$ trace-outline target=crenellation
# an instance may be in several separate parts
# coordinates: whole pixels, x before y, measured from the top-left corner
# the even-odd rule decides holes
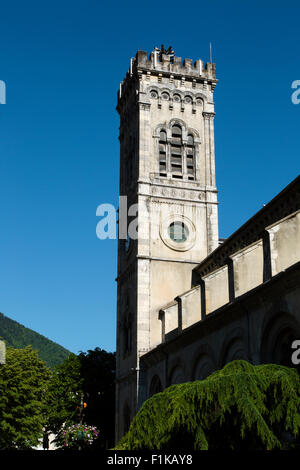
[[[181,57],[178,57],[174,56],[173,60],[173,64],[178,66],[178,65],[180,66],[181,65],[181,61],[182,61]]]
[[[188,59],[186,57],[183,61],[183,67],[184,67],[188,70],[190,70],[192,68],[193,64],[193,60],[192,59]],[[196,67],[196,64],[195,65]]]
[[[175,80],[179,80],[180,87],[185,87],[187,83],[190,87],[194,88],[199,84],[204,88],[210,87],[212,92],[217,84],[216,73],[216,64],[212,63],[204,63],[201,59],[197,59],[193,64],[193,59],[187,58],[181,59],[181,57],[173,56],[165,53],[159,54],[156,49],[150,53],[149,59],[146,51],[138,51],[135,58],[131,58],[129,69],[123,81],[121,82],[118,94],[118,105],[128,90],[128,83],[137,77],[141,80],[145,77],[145,80],[150,81],[152,76],[156,77],[157,82],[162,83],[165,79],[171,84]]]

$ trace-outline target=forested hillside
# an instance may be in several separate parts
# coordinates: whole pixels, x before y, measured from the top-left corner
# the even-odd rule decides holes
[[[5,340],[7,346],[10,346],[16,348],[24,348],[29,345],[31,345],[33,349],[37,350],[40,358],[51,368],[58,364],[61,364],[71,353],[65,348],[34,331],[24,326],[4,315],[0,312],[0,339]]]

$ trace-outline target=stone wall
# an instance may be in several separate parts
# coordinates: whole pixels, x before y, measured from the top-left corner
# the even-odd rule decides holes
[[[292,342],[296,339],[300,339],[300,177],[298,177],[266,206],[253,217],[194,269],[194,287],[176,297],[159,311],[159,318],[161,322],[161,344],[141,357],[141,374],[144,399],[174,383],[202,379],[215,370],[221,368],[228,362],[235,359],[244,359],[256,364],[272,362],[291,366]]]
[[[195,323],[215,311],[260,285],[264,282],[263,278],[264,266],[271,259],[273,277],[300,261],[300,211],[298,211],[266,228],[266,230],[270,236],[270,242],[267,249],[263,250],[263,239],[258,241],[230,255],[230,260],[224,265],[202,277],[199,286],[179,296],[169,305],[160,310],[160,318],[162,322],[162,341],[167,338],[171,331],[180,329],[182,331],[186,328],[191,326],[191,318]],[[182,305],[185,305],[184,314],[182,316]],[[191,299],[187,305],[187,298]],[[205,301],[200,303],[202,297]],[[232,262],[233,268],[229,267]]]

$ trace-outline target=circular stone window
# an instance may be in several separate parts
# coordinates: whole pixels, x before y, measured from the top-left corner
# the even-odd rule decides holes
[[[183,222],[179,221],[175,221],[170,224],[168,230],[169,236],[171,240],[176,242],[179,243],[183,243],[187,241],[189,233],[189,231],[187,227]]]
[[[164,100],[168,100],[169,98],[169,94],[165,92],[163,92],[162,95],[161,95]]]
[[[176,251],[186,251],[192,248],[195,243],[196,235],[196,230],[193,222],[186,217],[178,214],[178,215],[173,214],[168,217],[161,223],[160,228],[160,236],[165,245],[172,249]]]
[[[154,90],[153,89],[150,93],[151,98],[156,99],[157,99],[158,95],[156,91]]]

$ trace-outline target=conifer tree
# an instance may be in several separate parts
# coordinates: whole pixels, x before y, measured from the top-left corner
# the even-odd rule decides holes
[[[148,399],[143,405],[133,421],[128,432],[117,445],[116,450],[150,450],[191,449],[199,450],[230,449],[234,450],[249,449],[286,449],[299,448],[300,408],[300,379],[296,369],[270,364],[254,366],[245,361],[237,360],[226,365],[223,369],[212,374],[204,380],[174,385]]]

